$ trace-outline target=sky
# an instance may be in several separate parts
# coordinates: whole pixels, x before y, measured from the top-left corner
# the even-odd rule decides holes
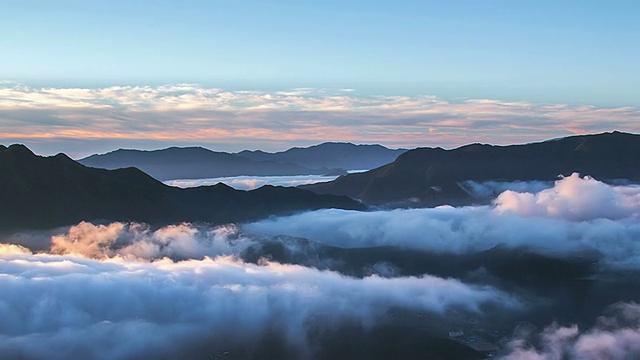
[[[24,143],[40,154],[63,152],[79,157],[123,147],[149,149],[197,145],[224,151],[255,149],[274,151],[328,141],[382,144],[391,147],[441,146],[449,148],[472,142],[507,144],[535,141],[575,134],[616,130],[638,132],[640,116],[640,47],[636,46],[640,33],[640,2],[634,1],[345,1],[135,1],[63,0],[57,1],[5,0],[0,9],[0,144]]]

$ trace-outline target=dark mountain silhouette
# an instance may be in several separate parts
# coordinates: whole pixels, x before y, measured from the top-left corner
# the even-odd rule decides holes
[[[271,161],[283,163],[292,163],[307,167],[315,168],[319,167],[334,168],[340,168],[350,170],[361,170],[372,169],[391,162],[395,160],[399,155],[407,151],[406,149],[389,149],[380,145],[357,145],[350,143],[343,143],[327,142],[321,144],[305,148],[295,147],[282,152],[270,153],[262,151],[250,151],[246,150],[235,154],[257,161]]]
[[[63,154],[47,157],[36,156],[23,144],[0,148],[0,229],[19,229],[52,227],[76,223],[83,220],[128,221],[140,221],[156,224],[185,221],[223,223],[255,219],[273,214],[289,213],[303,210],[334,207],[348,209],[362,209],[363,205],[346,197],[318,195],[301,189],[266,186],[250,191],[239,191],[222,184],[186,189],[175,188],[163,184],[136,168],[127,168],[115,170],[96,169],[81,165]]]
[[[475,143],[451,150],[439,148],[418,148],[400,155],[396,161],[364,173],[345,175],[331,182],[300,186],[320,194],[338,194],[360,199],[369,204],[405,206],[435,206],[444,204],[459,205],[468,204],[483,200],[474,198],[461,187],[460,183],[468,180],[479,181],[555,180],[560,175],[570,175],[574,172],[591,176],[604,181],[616,179],[640,180],[640,135],[617,132],[591,135],[576,136],[530,144],[505,146],[495,146]]]
[[[323,174],[333,173],[344,174],[344,170],[340,171],[336,169],[322,168],[311,168],[288,162],[281,162],[254,160],[223,152],[216,152],[200,147],[190,147],[184,148],[173,147],[165,149],[149,151],[120,149],[104,154],[95,154],[77,161],[86,166],[107,169],[114,169],[130,167],[135,167],[160,180],[209,178],[248,175],[259,176]]]

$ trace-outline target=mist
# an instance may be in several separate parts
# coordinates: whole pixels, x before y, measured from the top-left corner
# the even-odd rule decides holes
[[[482,317],[482,310],[487,304],[514,311],[521,305],[511,296],[488,286],[467,285],[455,279],[444,279],[432,276],[408,277],[388,279],[372,276],[361,279],[349,278],[334,272],[264,261],[259,264],[249,264],[230,256],[173,262],[167,258],[154,261],[118,255],[100,260],[76,255],[33,254],[26,248],[14,245],[1,245],[0,250],[0,282],[3,289],[0,311],[0,353],[31,358],[125,358],[156,356],[167,352],[169,346],[180,353],[188,353],[203,346],[210,352],[229,351],[236,346],[232,339],[241,339],[244,344],[257,344],[267,333],[275,331],[295,354],[305,357],[311,349],[310,327],[330,328],[353,322],[365,328],[390,320],[389,312],[398,309],[441,316],[468,314]]]
[[[237,190],[252,190],[265,185],[282,186],[291,187],[320,182],[331,181],[337,178],[337,176],[309,175],[300,175],[296,176],[249,176],[227,177],[200,179],[180,179],[164,181],[167,185],[184,188],[213,185],[223,183]]]
[[[562,326],[558,324],[553,324],[538,332],[533,328],[525,326],[516,329],[514,338],[508,345],[508,352],[499,358],[506,360],[529,359],[582,359],[587,360],[610,359],[625,359],[638,358],[640,354],[640,305],[634,302],[629,303],[618,303],[611,306],[604,315],[600,316],[592,327],[585,329],[580,329],[577,325]]]
[[[602,358],[624,359],[637,355],[640,258],[640,186],[612,185],[574,174],[550,184],[474,184],[494,189],[507,186],[489,205],[367,211],[321,210],[239,224],[180,223],[157,227],[135,222],[85,223],[53,230],[11,234],[0,240],[0,280],[0,353],[11,358],[164,358],[187,357],[212,358],[385,358],[406,350],[405,357],[483,358],[467,339],[449,339],[449,331],[462,330],[496,346],[495,354],[507,359]]]
[[[285,235],[310,239],[328,245],[349,248],[395,246],[440,253],[454,253],[459,254],[481,251],[500,246],[511,248],[525,247],[539,253],[560,256],[586,254],[597,255],[608,267],[636,269],[640,268],[640,223],[637,218],[640,207],[640,186],[611,186],[591,178],[574,175],[558,180],[552,188],[533,193],[508,190],[500,194],[490,206],[473,206],[456,208],[448,206],[431,208],[362,212],[331,209],[304,213],[291,216],[270,218],[244,225],[244,229],[250,232],[272,236]]]

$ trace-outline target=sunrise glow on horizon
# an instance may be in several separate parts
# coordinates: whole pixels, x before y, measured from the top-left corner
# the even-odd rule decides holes
[[[23,143],[42,155],[64,152],[75,158],[122,148],[158,149],[170,146],[201,146],[220,151],[260,150],[277,151],[329,141],[411,148],[423,146],[452,148],[473,142],[508,144],[541,141],[564,136],[617,130],[637,133],[640,118],[637,62],[640,58],[637,44],[639,3],[631,0],[597,4],[579,1],[543,2],[400,1],[393,4],[380,1],[363,1],[308,3],[295,2],[227,1],[177,3],[169,1],[122,3],[66,0],[54,3],[33,0],[4,3],[0,18],[0,30],[9,35],[0,43],[4,53],[0,63],[0,144]]]

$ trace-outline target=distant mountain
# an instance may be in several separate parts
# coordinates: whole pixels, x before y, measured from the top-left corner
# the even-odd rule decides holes
[[[321,194],[340,194],[363,200],[365,203],[378,205],[387,204],[395,205],[434,206],[445,204],[460,205],[476,201],[458,184],[468,180],[478,181],[555,180],[558,175],[569,175],[574,172],[595,177],[600,180],[624,179],[640,181],[640,135],[617,132],[592,135],[576,136],[537,143],[507,146],[495,146],[475,143],[451,150],[439,148],[418,148],[402,154],[394,162],[367,172],[342,176],[334,181],[300,186]]]
[[[37,156],[23,145],[0,146],[0,229],[16,229],[43,228],[73,224],[83,220],[126,221],[139,221],[157,224],[185,221],[223,223],[249,220],[271,215],[323,208],[363,209],[363,205],[347,197],[318,195],[301,189],[266,186],[250,191],[239,191],[222,184],[186,189],[167,186],[134,167],[115,170],[96,169],[84,166],[62,154],[50,157]]]
[[[262,151],[250,151],[246,150],[235,154],[256,161],[272,161],[282,163],[292,163],[307,167],[315,168],[319,167],[334,168],[340,168],[350,170],[366,170],[375,168],[394,161],[399,155],[407,151],[406,149],[389,149],[380,145],[357,145],[350,143],[343,143],[328,142],[305,148],[295,147],[282,152],[270,153]]]
[[[336,173],[340,174],[345,172],[334,169],[324,168],[311,168],[288,162],[280,162],[256,160],[223,152],[216,152],[200,147],[188,147],[184,148],[173,147],[165,149],[149,151],[120,149],[104,154],[95,154],[77,161],[86,166],[107,169],[115,169],[129,167],[135,167],[160,180],[213,178],[245,175],[260,176],[280,176]]]

